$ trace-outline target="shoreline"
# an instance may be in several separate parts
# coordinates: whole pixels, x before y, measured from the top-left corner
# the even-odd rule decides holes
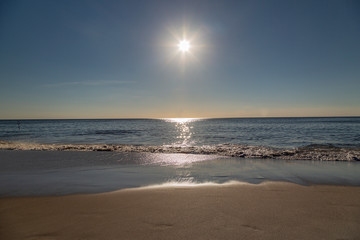
[[[303,186],[295,184],[282,182],[268,182],[260,184],[232,184],[217,186],[199,186],[195,187],[183,186],[173,187],[169,186],[133,189],[125,189],[107,193],[41,197],[18,197],[0,198],[0,218],[2,223],[0,227],[0,237],[4,239],[186,239],[338,239],[357,239],[360,235],[360,187],[323,185]]]
[[[303,185],[313,185],[320,184],[333,185],[360,186],[360,162],[284,160],[258,159],[250,159],[223,157],[208,155],[178,154],[93,152],[49,151],[0,151],[0,196],[24,196],[65,195],[81,193],[94,193],[107,192],[122,189],[172,183],[181,184],[198,184],[210,182],[218,184],[234,181],[258,184],[265,181],[277,181],[290,182]]]

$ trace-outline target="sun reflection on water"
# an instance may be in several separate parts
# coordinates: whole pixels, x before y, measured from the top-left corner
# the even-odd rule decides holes
[[[180,123],[187,123],[199,120],[201,118],[165,118],[164,120],[169,122]]]
[[[176,135],[176,137],[177,141],[172,145],[179,146],[190,146],[194,143],[191,139],[193,134],[193,127],[191,123],[195,121],[200,120],[199,118],[165,118],[167,119],[163,119],[168,122],[175,123]]]

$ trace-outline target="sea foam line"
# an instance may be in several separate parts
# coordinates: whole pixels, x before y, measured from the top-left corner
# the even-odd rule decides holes
[[[192,154],[215,155],[244,158],[280,159],[289,160],[309,160],[332,161],[360,161],[360,148],[352,148],[338,147],[330,145],[312,145],[291,149],[281,149],[263,146],[253,146],[230,144],[207,145],[199,146],[175,146],[169,145],[155,146],[104,144],[46,144],[32,143],[16,142],[0,141],[0,150],[26,150],[49,151],[99,151],[151,153],[175,153]]]
[[[170,188],[187,187],[195,187],[214,186],[223,186],[242,185],[250,185],[250,183],[233,180],[230,181],[222,183],[210,182],[212,181],[207,182],[203,182],[185,181],[171,181],[159,184],[150,185],[141,187],[136,188],[138,189],[144,189],[163,188],[167,188],[172,187]]]

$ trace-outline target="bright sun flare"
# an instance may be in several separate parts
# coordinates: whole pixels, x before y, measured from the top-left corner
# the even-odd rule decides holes
[[[183,40],[178,43],[178,47],[179,51],[184,52],[188,52],[190,48],[190,44],[189,41],[185,40]]]

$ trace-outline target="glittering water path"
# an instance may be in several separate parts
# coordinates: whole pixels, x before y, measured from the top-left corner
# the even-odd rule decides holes
[[[14,121],[0,121],[0,149],[7,150],[26,150],[89,151],[142,152],[208,154],[249,158],[293,159],[304,160],[333,160],[358,161],[360,157],[360,118],[255,118],[253,119],[130,119],[108,120],[36,120]]]

